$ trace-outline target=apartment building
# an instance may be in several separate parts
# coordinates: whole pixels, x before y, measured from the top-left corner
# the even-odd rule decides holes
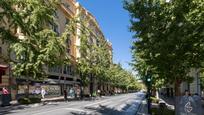
[[[29,87],[28,87],[26,79],[12,77],[12,71],[10,70],[9,59],[15,59],[15,55],[9,54],[8,50],[9,44],[5,42],[1,39],[0,42],[0,88],[7,87],[12,94],[12,98],[15,99],[19,96],[24,95],[27,89],[29,89],[29,93],[33,93],[36,89],[40,91],[40,88],[44,88],[47,93],[46,97],[57,96],[62,95],[64,89],[68,90],[71,89],[80,89],[80,84],[81,80],[79,75],[76,73],[76,69],[77,59],[80,58],[80,49],[79,51],[80,43],[79,31],[80,30],[76,29],[76,35],[68,35],[69,39],[66,41],[67,47],[67,52],[71,58],[71,63],[68,65],[57,65],[53,67],[45,66],[45,70],[48,76],[48,78],[43,81],[37,81],[35,80],[29,81]],[[99,41],[98,38],[103,39],[107,42],[110,56],[111,56],[110,61],[112,64],[112,44],[106,40],[94,16],[89,12],[82,6],[74,0],[60,0],[60,4],[57,9],[54,15],[56,19],[57,25],[49,25],[59,36],[65,31],[66,26],[70,21],[71,19],[77,17],[81,12],[88,21],[87,27],[91,29],[90,41],[97,45]],[[96,91],[98,88],[98,84],[96,79],[93,79],[87,88],[84,89],[87,94],[92,90]],[[23,39],[24,37],[23,33],[22,33],[20,28],[15,28],[15,33],[19,39]],[[108,90],[108,84],[106,88]],[[7,25],[2,25],[5,26]]]
[[[52,97],[53,96],[61,95],[63,90],[73,86],[79,84],[79,78],[76,78],[75,71],[76,60],[75,43],[75,36],[73,35],[68,35],[69,39],[65,42],[67,42],[67,53],[70,55],[71,59],[71,64],[69,65],[61,65],[53,67],[49,67],[49,66],[45,67],[46,70],[49,78],[44,81],[37,81],[33,80],[29,81],[29,93],[33,93],[36,89],[44,88],[46,91],[48,95],[49,93]],[[15,55],[12,55],[9,51],[8,53],[9,45],[9,44],[5,42],[1,39],[0,42],[0,89],[4,87],[8,88],[12,95],[13,99],[15,99],[17,95],[18,96],[25,94],[25,93],[28,88],[27,82],[26,79],[20,78],[13,79],[12,75],[12,71],[10,71],[9,63],[9,59],[15,59]],[[50,25],[50,26],[59,36],[65,31],[66,25],[67,24],[68,24],[70,19],[75,17],[76,11],[76,6],[75,8],[76,1],[74,0],[60,0],[60,4],[54,14],[57,22],[57,25]],[[21,28],[14,28],[15,32],[14,33],[20,39],[24,39],[24,35],[21,31]],[[5,24],[0,26],[7,28],[8,25]],[[0,91],[1,94],[1,90]]]
[[[3,87],[7,88],[8,89],[9,89],[11,84],[14,83],[14,80],[10,78],[11,74],[10,66],[9,62],[10,58],[10,55],[8,51],[9,47],[9,44],[4,40],[0,38],[0,94],[3,92],[1,92]],[[4,23],[0,23],[0,27],[3,27],[7,29],[9,28],[8,23],[8,18],[7,20],[4,16],[3,20],[4,18]],[[16,91],[11,89],[10,92],[12,93],[16,93]],[[14,29],[12,31],[14,34],[16,30]],[[4,10],[0,8],[0,12]]]
[[[108,49],[110,57],[110,63],[112,63],[112,43],[107,40],[106,39],[103,33],[100,28],[98,23],[94,16],[87,10],[82,6],[78,3],[76,5],[77,9],[76,14],[80,20],[84,20],[86,22],[84,26],[86,26],[90,31],[88,32],[90,32],[88,37],[88,41],[92,44],[96,45],[100,45],[100,42],[103,41],[107,42],[107,46],[106,48]],[[90,94],[98,90],[98,89],[103,90],[107,89],[111,86],[108,86],[108,84],[105,86],[99,86],[99,84],[96,78],[96,76],[92,77],[94,78],[90,77],[89,78],[90,84],[88,84],[88,86],[84,88],[84,93],[86,94]],[[80,30],[78,27],[77,31],[76,42],[77,49],[76,47],[76,57],[79,58],[80,58],[81,54],[79,47],[80,48],[81,41],[80,40]],[[79,27],[81,26],[79,25],[78,25]]]
[[[75,47],[76,36],[74,35],[67,35],[68,38],[66,42],[67,46],[67,53],[70,55],[71,59],[71,64],[67,65],[63,65],[52,67],[48,67],[47,69],[48,79],[45,81],[48,83],[40,86],[47,90],[49,94],[49,88],[54,87],[51,89],[55,89],[56,91],[50,91],[50,93],[54,93],[55,92],[56,95],[61,95],[64,89],[69,90],[70,88],[74,88],[78,87],[80,83],[80,79],[77,75],[75,71],[76,67],[76,45]],[[60,35],[65,31],[66,26],[73,17],[74,19],[76,12],[76,1],[74,0],[61,0],[60,3],[60,5],[57,11],[56,12],[55,17],[57,20],[58,25],[53,27],[53,30]]]

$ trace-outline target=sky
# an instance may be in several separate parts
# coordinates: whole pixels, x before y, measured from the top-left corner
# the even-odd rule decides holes
[[[123,67],[124,68],[130,70],[131,68],[131,66],[129,66],[129,62],[131,62],[131,54],[130,49],[132,42],[132,37],[133,33],[129,32],[130,21],[130,17],[128,13],[129,12],[124,9],[123,8],[123,0],[78,0],[79,3],[84,7],[93,15],[94,15],[105,37],[112,43],[113,51],[113,62],[116,63],[121,63]]]

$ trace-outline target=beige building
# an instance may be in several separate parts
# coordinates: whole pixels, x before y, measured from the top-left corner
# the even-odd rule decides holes
[[[69,90],[69,89],[79,85],[80,83],[80,79],[75,72],[76,64],[76,46],[75,44],[76,40],[76,36],[74,35],[68,35],[69,39],[66,41],[67,47],[67,53],[70,55],[71,59],[71,64],[69,65],[65,65],[52,67],[48,67],[47,70],[48,78],[46,81],[50,84],[49,88],[51,86],[57,89],[59,94],[60,92],[62,95],[63,90],[65,89]],[[52,27],[54,31],[60,35],[65,31],[66,26],[73,17],[74,19],[76,12],[76,1],[74,0],[60,0],[61,3],[57,11],[56,12],[55,16],[57,20],[58,25]],[[47,85],[44,85],[45,89],[47,88]]]
[[[191,94],[199,93],[197,94],[201,95],[201,91],[200,80],[200,70],[198,69],[192,68],[189,74],[192,78],[193,76],[193,81],[190,83],[184,82],[182,83],[180,89],[181,87],[181,93],[184,93],[186,91],[184,90],[189,90]]]
[[[29,93],[33,93],[36,89],[44,88],[49,95],[47,96],[57,96],[62,95],[64,89],[70,90],[71,88],[76,89],[80,88],[80,82],[81,80],[79,76],[75,71],[76,71],[77,58],[80,58],[80,53],[79,49],[80,45],[80,40],[79,35],[80,33],[77,27],[75,35],[68,35],[69,39],[66,41],[67,45],[67,53],[70,55],[71,59],[71,64],[69,65],[61,65],[53,67],[45,67],[46,72],[48,76],[48,78],[44,81],[30,81],[29,86]],[[90,36],[90,42],[91,40],[94,44],[98,44],[99,41],[98,38],[103,39],[108,43],[108,47],[111,58],[110,62],[112,62],[112,44],[106,40],[94,16],[89,12],[82,6],[74,0],[60,0],[60,4],[55,14],[54,14],[56,18],[57,22],[57,25],[50,25],[50,26],[59,36],[65,31],[66,25],[67,23],[68,25],[71,19],[77,17],[81,12],[88,21],[88,23],[87,27],[91,29],[92,32]],[[8,50],[9,44],[5,42],[1,39],[0,42],[0,89],[3,87],[8,87],[11,92],[13,98],[14,100],[17,96],[24,95],[26,91],[28,88],[26,84],[26,80],[24,79],[15,79],[17,80],[11,79],[12,70],[10,72],[9,61],[8,59],[15,59],[15,55],[9,54]],[[85,92],[90,93],[90,89],[96,91],[98,88],[97,81],[94,79],[87,88],[84,88]],[[24,36],[20,28],[14,28],[14,34],[16,34],[17,35],[19,39],[24,39]],[[108,84],[105,89],[108,89]],[[5,25],[0,25],[5,27],[7,26]]]
[[[92,44],[97,45],[99,45],[101,41],[101,39],[108,43],[107,48],[109,51],[110,57],[110,63],[112,63],[112,44],[108,41],[106,40],[104,35],[100,28],[98,23],[94,16],[91,13],[78,3],[76,5],[77,9],[76,14],[79,19],[80,17],[80,20],[84,20],[86,22],[85,25],[90,31],[88,32],[90,32],[88,37],[88,41]],[[103,91],[110,89],[110,86],[107,84],[99,86],[99,82],[97,81],[96,76],[92,77],[91,76],[89,77],[90,83],[86,88],[85,86],[84,91],[86,94],[90,94],[98,90],[99,89]],[[76,57],[79,58],[80,58],[81,54],[80,51],[79,47],[80,48],[81,41],[80,40],[80,29],[79,29],[81,25],[78,25],[79,28],[77,28],[76,45],[77,46],[76,51]]]
[[[200,70],[198,69],[192,68],[189,73],[189,77],[190,75],[193,79],[191,83],[183,82],[181,83],[179,89],[180,87],[180,91],[181,95],[184,95],[186,89],[187,90],[192,94],[192,95],[196,93],[200,95],[201,95],[201,91],[200,80]],[[166,84],[166,86],[164,86],[164,87],[160,89],[160,94],[161,92],[167,96],[174,96],[175,93],[174,88],[174,84]]]

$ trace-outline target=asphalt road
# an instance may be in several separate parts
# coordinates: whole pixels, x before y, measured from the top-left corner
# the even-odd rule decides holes
[[[110,96],[101,98],[96,100],[88,101],[81,101],[61,102],[51,102],[44,105],[35,105],[31,107],[25,106],[18,106],[10,108],[4,110],[0,110],[0,115],[132,115],[136,114],[137,111],[142,100],[144,96],[144,94],[139,92],[137,93],[123,94],[114,96]]]

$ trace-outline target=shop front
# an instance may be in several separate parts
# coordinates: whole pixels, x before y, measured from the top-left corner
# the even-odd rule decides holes
[[[22,97],[20,96],[25,96],[26,93],[29,92],[29,95],[37,95],[41,96],[41,90],[43,89],[45,92],[45,98],[60,96],[61,94],[60,85],[56,84],[49,83],[44,81],[27,81],[24,79],[18,79],[16,80],[17,82],[17,98]]]

